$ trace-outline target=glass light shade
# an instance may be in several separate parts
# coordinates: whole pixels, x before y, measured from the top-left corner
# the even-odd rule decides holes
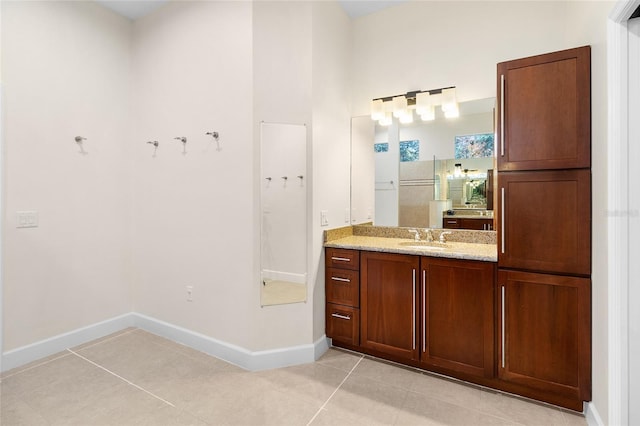
[[[454,105],[455,106],[444,111],[444,114],[445,118],[455,118],[459,117],[459,109],[457,103]]]
[[[403,115],[405,115],[408,108],[407,99],[405,96],[397,96],[392,99],[393,113],[394,117],[400,118]]]
[[[424,109],[420,112],[419,113],[423,121],[431,121],[435,119],[435,109],[434,105],[430,105],[425,109]]]
[[[383,118],[385,114],[384,109],[384,103],[382,99],[376,99],[378,100],[373,100],[371,103],[371,116],[372,120],[376,120],[377,121]]]
[[[443,89],[441,95],[441,107],[443,112],[445,113],[450,110],[457,109],[457,102],[455,88],[451,88],[447,89]]]
[[[399,122],[403,124],[409,124],[413,122],[413,114],[411,110],[406,110],[405,114],[401,115],[399,118]]]
[[[392,117],[391,113],[384,113],[382,119],[381,117],[378,121],[378,124],[382,126],[388,126],[392,124]]]
[[[433,106],[430,93],[428,92],[422,92],[416,94],[416,111],[419,115],[423,115],[427,112],[429,108],[433,109]]]

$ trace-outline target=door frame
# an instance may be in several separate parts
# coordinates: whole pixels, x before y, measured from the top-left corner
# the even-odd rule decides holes
[[[606,422],[610,424],[629,424],[629,311],[628,307],[629,283],[629,260],[630,244],[639,244],[629,234],[629,223],[632,216],[629,203],[629,184],[632,173],[637,177],[638,172],[629,167],[629,147],[631,142],[629,132],[629,50],[627,20],[640,4],[640,0],[619,0],[610,13],[607,25],[608,103],[608,213],[608,308],[608,410]]]

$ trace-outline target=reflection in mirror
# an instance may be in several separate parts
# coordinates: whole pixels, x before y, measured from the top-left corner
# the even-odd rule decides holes
[[[261,208],[262,212],[261,233],[261,275],[260,280],[261,298],[261,306],[276,305],[305,302],[307,298],[307,258],[306,254],[307,240],[306,208],[307,204],[306,163],[306,129],[305,125],[270,123],[262,122],[260,130],[261,138]],[[286,161],[282,157],[287,152]]]
[[[409,124],[399,124],[395,121],[388,127],[378,125],[368,116],[352,118],[352,181],[351,224],[370,223],[381,226],[401,226],[441,228],[444,211],[463,209],[467,211],[493,209],[489,194],[491,188],[487,181],[487,173],[494,168],[493,146],[495,98],[489,98],[460,103],[460,116],[456,118],[446,118],[439,114],[435,120],[426,122],[419,121]]]

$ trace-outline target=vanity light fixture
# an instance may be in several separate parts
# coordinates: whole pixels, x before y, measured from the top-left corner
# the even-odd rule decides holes
[[[461,163],[456,163],[454,166],[454,177],[461,177],[462,175],[462,167]]]
[[[445,117],[450,118],[459,117],[459,112],[455,86],[424,91],[412,91],[405,94],[382,98],[373,99],[371,103],[371,118],[376,121],[381,125],[390,125],[392,121],[392,116],[397,118],[402,123],[409,123],[413,122],[413,109],[421,117],[423,121],[429,121],[435,119],[435,107],[440,105]]]

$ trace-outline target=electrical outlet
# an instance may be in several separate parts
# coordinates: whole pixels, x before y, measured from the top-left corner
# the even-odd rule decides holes
[[[189,285],[186,286],[186,291],[187,295],[186,296],[186,300],[189,302],[193,302],[193,286]]]
[[[38,211],[16,211],[17,221],[17,228],[25,228],[38,227]]]

